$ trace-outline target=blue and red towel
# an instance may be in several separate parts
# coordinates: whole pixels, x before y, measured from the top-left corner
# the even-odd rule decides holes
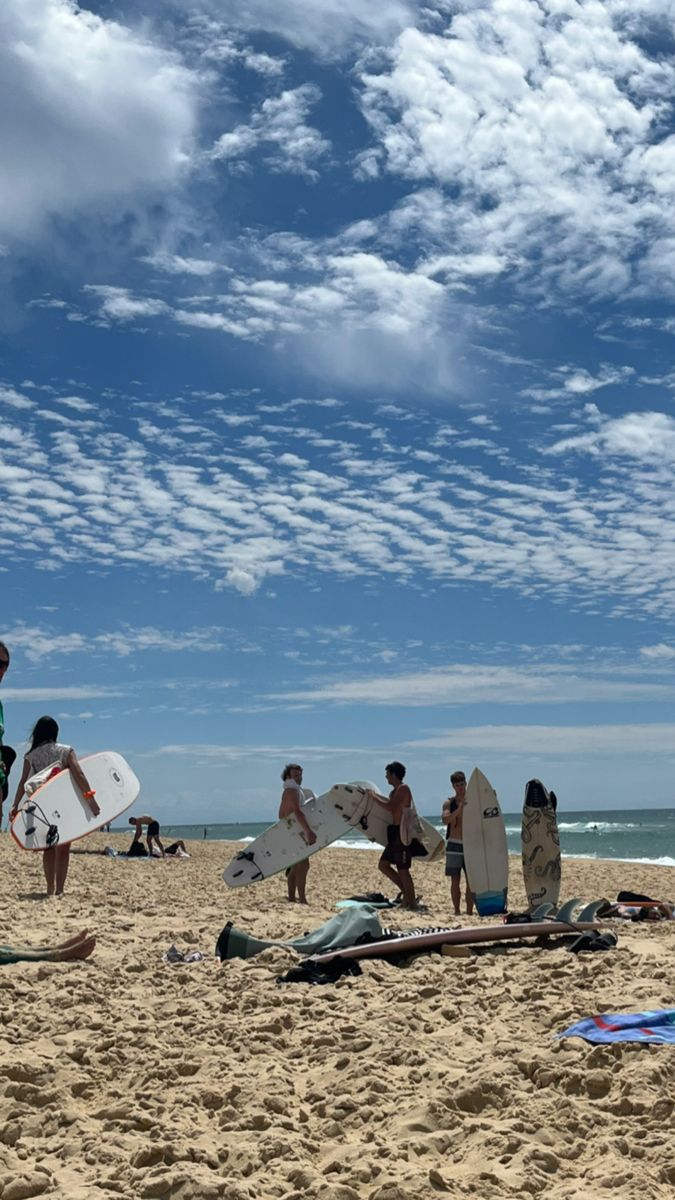
[[[627,1014],[603,1014],[583,1019],[558,1035],[560,1037],[578,1036],[595,1043],[634,1042],[675,1044],[675,1009],[657,1010]]]

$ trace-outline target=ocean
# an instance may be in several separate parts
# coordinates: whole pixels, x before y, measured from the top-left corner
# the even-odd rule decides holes
[[[631,810],[609,810],[561,811],[558,816],[562,856],[583,858],[612,859],[675,867],[675,809],[644,809],[636,813]],[[202,840],[206,828],[208,840],[239,842],[252,840],[267,828],[270,821],[226,824],[162,825],[162,839]],[[509,850],[513,853],[520,853],[520,814],[506,812],[505,819]],[[350,832],[333,846],[354,849],[373,849],[373,845],[357,831]],[[428,820],[437,823],[436,814]],[[128,829],[112,831],[128,833]]]

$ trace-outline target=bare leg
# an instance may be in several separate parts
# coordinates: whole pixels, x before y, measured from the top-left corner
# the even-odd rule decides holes
[[[53,896],[55,891],[56,859],[57,851],[58,847],[51,847],[43,852],[43,866],[47,887],[47,896]]]
[[[399,877],[401,881],[403,894],[405,908],[414,909],[416,905],[416,897],[414,885],[410,871],[407,868],[399,867]]]
[[[402,881],[399,874],[393,866],[381,857],[378,863],[378,868],[397,888],[402,895],[404,890]]]
[[[472,915],[474,911],[474,902],[473,895],[470,888],[467,879],[466,882],[466,891],[465,895],[466,901],[467,915]]]
[[[455,915],[460,915],[461,907],[461,899],[460,876],[459,874],[450,877],[451,881],[450,884],[451,898]]]
[[[293,867],[288,870],[286,877],[287,879],[287,884],[288,898],[289,902],[295,902],[296,894],[296,887],[297,883],[296,876],[297,867]]]
[[[56,868],[55,875],[56,895],[62,895],[63,893],[69,867],[70,849],[70,843],[56,847]]]
[[[309,869],[309,861],[297,865],[295,869],[296,875],[298,894],[298,902],[302,904],[307,904],[305,890],[307,877]]]

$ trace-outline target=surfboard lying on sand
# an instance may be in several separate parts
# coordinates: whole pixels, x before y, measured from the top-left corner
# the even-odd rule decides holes
[[[557,804],[555,793],[549,792],[539,780],[533,779],[526,783],[521,830],[522,865],[525,890],[531,911],[543,902],[550,902],[554,907],[558,902],[561,884],[561,856],[556,812]]]
[[[223,873],[224,881],[231,887],[241,887],[272,876],[315,854],[342,836],[347,828],[356,823],[366,806],[364,790],[348,784],[336,784],[327,793],[309,799],[302,809],[310,826],[317,836],[315,844],[308,845],[302,828],[294,815],[280,819],[235,856]]]
[[[480,916],[488,916],[507,911],[508,873],[508,852],[504,820],[496,793],[482,771],[475,767],[470,777],[466,791],[466,803],[463,814],[463,848],[467,880],[473,895],[477,911]]]
[[[80,758],[81,766],[91,787],[96,793],[96,801],[101,811],[95,816],[73,781],[70,771],[65,769],[42,785],[30,797],[23,796],[10,830],[13,838],[23,850],[43,851],[53,845],[73,842],[113,821],[133,804],[140,792],[140,783],[134,772],[122,756],[111,750]]]
[[[431,928],[427,930],[422,929],[396,935],[380,941],[351,946],[312,957],[312,961],[318,963],[328,962],[338,956],[357,959],[419,953],[442,945],[471,945],[485,942],[516,941],[544,936],[553,936],[601,929],[600,923],[594,921],[582,922],[560,922],[556,920],[548,920],[509,924],[487,925],[454,929]]]

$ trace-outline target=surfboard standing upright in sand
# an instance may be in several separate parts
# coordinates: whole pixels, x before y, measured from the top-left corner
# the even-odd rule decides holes
[[[561,856],[556,812],[557,804],[555,793],[549,792],[539,780],[533,779],[526,784],[521,829],[522,864],[525,889],[531,911],[542,903],[547,902],[556,907],[560,896],[561,880]]]
[[[140,792],[140,782],[129,765],[121,755],[110,750],[81,758],[80,762],[90,785],[95,792],[100,812],[95,815],[76,786],[68,769],[64,769],[48,780],[29,796],[25,795],[20,801],[17,813],[11,825],[11,834],[19,846],[24,850],[43,851],[55,845],[73,842],[102,827],[117,818],[133,804]]]
[[[496,793],[483,773],[476,767],[470,777],[466,792],[466,803],[463,814],[463,849],[467,878],[479,916],[486,916],[507,911],[508,871],[508,852],[504,820]]]

